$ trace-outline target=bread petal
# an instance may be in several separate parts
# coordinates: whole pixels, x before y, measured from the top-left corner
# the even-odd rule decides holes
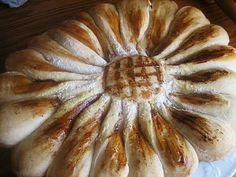
[[[53,65],[46,61],[42,55],[36,51],[32,49],[24,49],[26,50],[19,51],[12,54],[7,58],[6,63],[6,67],[8,71],[17,71],[21,72],[35,80],[49,80],[60,81],[81,80],[92,80],[99,76],[96,74],[89,74],[87,75],[68,72]]]
[[[211,116],[211,118],[218,119],[229,122],[231,126],[235,129],[236,127],[236,121],[235,116],[236,112],[235,108],[236,102],[236,96],[218,94],[208,93],[181,93],[183,94],[177,93],[171,93],[168,99],[172,101],[172,104],[181,109],[186,109],[192,111],[201,113],[206,114]]]
[[[114,56],[114,53],[105,35],[102,30],[98,27],[91,16],[86,12],[80,12],[80,13],[76,15],[76,20],[77,20],[81,22],[87,26],[87,27],[91,29],[96,36],[100,43],[101,47],[103,51],[104,56],[107,61],[109,61],[109,57],[110,58]]]
[[[165,109],[167,118],[183,136],[185,136],[188,140],[193,146],[197,153],[200,160],[206,161],[210,161],[222,159],[232,148],[234,146],[235,138],[235,134],[233,130],[230,125],[223,121],[217,120],[212,119],[208,118],[209,116],[197,113],[184,110],[177,109],[172,107],[169,107]]]
[[[93,151],[96,138],[98,135],[99,130],[102,119],[107,110],[109,103],[110,97],[103,95],[98,100],[83,111],[79,116],[73,126],[73,128],[70,134],[63,144],[59,151],[57,155],[50,166],[47,172],[47,177],[55,177],[53,176],[62,177],[74,177],[78,176],[83,177],[88,177],[89,175],[91,164],[93,160]]]
[[[123,142],[123,138],[121,133],[122,129],[122,121],[121,112],[122,114],[121,100],[113,98],[108,112],[102,124],[98,138],[96,142],[93,163],[90,174],[91,177],[108,177],[112,176],[127,177],[128,175],[128,163]]]
[[[177,75],[173,77],[176,79],[174,79],[169,83],[172,84],[172,92],[188,93],[199,92],[204,92],[217,93],[235,95],[236,80],[236,76],[235,73],[224,69],[219,69],[215,68],[215,69],[206,70],[202,70],[191,74],[185,75]]]
[[[137,104],[132,102],[126,101],[124,101],[123,106],[123,115],[125,119],[124,136],[124,140],[129,166],[129,177],[141,177],[145,176],[154,177],[164,177],[164,175],[162,165],[157,155],[149,144],[145,139],[141,132],[138,128],[137,115]]]
[[[58,43],[77,57],[81,60],[88,64],[98,66],[103,66],[107,63],[106,62],[102,57],[101,58],[98,54],[83,43],[81,41],[83,40],[79,40],[77,39],[78,37],[71,34],[65,29],[61,27],[62,28],[58,28],[50,30],[46,33],[49,36]],[[76,22],[78,23],[84,27],[85,29],[85,25],[82,24],[82,23]],[[94,36],[93,36],[94,38],[96,37]],[[97,43],[99,42],[97,41],[96,41]]]
[[[98,97],[87,94],[81,96],[73,99],[67,102],[59,108],[57,112],[49,119],[46,121],[35,131],[28,137],[18,145],[14,148],[12,158],[13,169],[15,173],[19,176],[33,176],[42,177],[46,172],[49,166],[52,162],[56,153],[57,153],[66,137],[67,137],[73,122],[77,115],[87,106]]]
[[[99,55],[102,57],[103,57],[103,52],[101,48],[101,46],[96,36],[91,29],[86,26],[86,25],[76,20],[67,20],[65,21],[56,28],[66,32],[79,41],[94,51]]]
[[[104,3],[96,6],[90,10],[90,13],[93,18],[100,29],[103,31],[111,45],[116,55],[120,56],[127,55],[127,52],[123,49],[124,44],[121,36],[120,29],[119,15],[117,11],[115,6],[111,4],[105,3]]]
[[[183,40],[184,40],[193,32],[197,29],[206,25],[210,23],[209,22],[201,11],[196,8],[189,6],[187,6],[182,8],[177,12],[173,21],[171,24],[169,31],[167,36],[162,40],[161,45],[158,46],[153,55],[158,55],[154,57],[157,59],[163,58],[168,55],[174,51],[179,47]]]
[[[0,106],[0,144],[3,146],[7,147],[11,147],[17,144],[30,134],[36,129],[56,111],[56,109],[60,103],[61,102],[57,99],[41,99],[37,100],[32,100],[19,102],[11,104],[7,104]]]
[[[181,135],[163,118],[159,112],[158,108],[151,107],[149,103],[139,104],[139,124],[142,129],[142,131],[145,136],[149,141],[152,146],[159,157],[163,166],[165,177],[174,177],[187,176],[191,174],[195,170],[198,165],[198,159],[196,153],[193,148],[187,140]]]
[[[124,40],[127,52],[132,55],[137,54],[136,46],[143,36],[145,32],[148,27],[149,22],[149,18],[150,2],[147,0],[132,0],[128,1],[124,0],[121,0],[117,5],[120,16],[121,32],[123,39]]]
[[[38,36],[36,37],[30,42],[29,47],[34,49],[39,52],[52,64],[58,67],[71,72],[79,73],[84,74],[88,74],[101,73],[103,69],[103,68],[85,63],[81,58],[77,57],[58,44],[58,43],[52,40],[48,37],[44,35],[45,36]]]
[[[183,41],[178,49],[166,57],[166,63],[169,64],[175,63],[182,59],[199,51],[205,48],[216,45],[227,45],[229,42],[229,37],[227,33],[222,27],[215,25],[209,25],[202,27],[193,32],[188,38]]]
[[[161,44],[161,40],[167,35],[171,23],[177,10],[177,5],[174,1],[170,0],[153,0],[151,3],[150,15],[150,19],[148,27],[142,39],[139,43],[140,46],[150,55],[151,55],[154,49]]]
[[[34,82],[22,74],[8,72],[0,75],[0,104],[5,103],[34,99],[39,98],[58,98],[64,101],[85,91],[90,91],[100,93],[102,92],[102,85],[101,80],[87,81],[86,80],[82,81],[76,81],[58,82],[50,81],[38,82]],[[92,90],[96,87],[96,91]]]

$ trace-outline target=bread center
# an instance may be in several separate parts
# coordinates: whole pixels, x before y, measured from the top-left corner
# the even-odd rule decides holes
[[[149,57],[141,56],[131,56],[127,57],[121,58],[112,62],[106,66],[104,78],[105,80],[105,91],[115,96],[125,99],[125,98],[139,102],[149,100],[155,95],[159,93],[160,91],[162,80],[162,75],[160,63]]]

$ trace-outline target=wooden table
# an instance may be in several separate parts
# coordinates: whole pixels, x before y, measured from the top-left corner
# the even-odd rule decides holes
[[[88,8],[94,5],[99,2],[115,2],[116,0],[53,0],[29,0],[24,6],[16,9],[10,9],[3,5],[0,5],[0,72],[4,72],[4,60],[9,53],[22,49],[26,46],[27,41],[34,35],[39,34],[52,27],[61,21],[70,17],[75,13]],[[216,4],[208,4],[201,0],[176,0],[179,6],[188,5],[192,5],[197,7],[201,9],[211,21],[213,23],[223,26],[228,32],[230,36],[231,40],[231,45],[236,47],[236,24],[226,16],[219,8]],[[3,158],[0,148],[0,158]]]

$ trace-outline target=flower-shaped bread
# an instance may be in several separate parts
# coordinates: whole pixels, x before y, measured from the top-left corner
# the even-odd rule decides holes
[[[170,0],[122,0],[115,4],[106,3],[97,5],[88,12],[79,13],[73,20],[68,20],[43,34],[32,39],[27,49],[15,53],[9,56],[6,61],[7,72],[0,75],[0,145],[4,147],[13,147],[12,156],[12,168],[19,177],[153,177],[185,177],[191,174],[198,165],[198,160],[211,161],[223,158],[231,149],[234,144],[234,131],[229,124],[235,126],[236,104],[236,50],[228,45],[229,39],[227,32],[219,26],[211,24],[199,9],[192,7],[184,7],[178,10],[176,3]]]

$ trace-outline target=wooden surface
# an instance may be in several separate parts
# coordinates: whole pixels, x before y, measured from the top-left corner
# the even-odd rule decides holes
[[[61,21],[70,17],[77,12],[87,9],[92,6],[99,2],[105,2],[101,0],[29,0],[24,6],[16,9],[10,9],[3,5],[0,5],[0,72],[4,72],[4,60],[9,53],[22,49],[26,46],[27,41],[34,35],[39,34],[52,27]],[[208,4],[201,0],[176,0],[179,6],[188,5],[192,5],[197,7],[201,9],[210,20],[213,23],[220,25],[225,28],[228,32],[230,36],[231,40],[231,45],[236,47],[236,24],[225,15],[216,4]],[[115,0],[107,0],[106,2],[115,2]],[[0,149],[0,159],[3,158]],[[1,175],[1,169],[2,165],[0,163],[0,177]],[[5,163],[7,166],[7,161]],[[4,175],[6,177],[9,175]]]

